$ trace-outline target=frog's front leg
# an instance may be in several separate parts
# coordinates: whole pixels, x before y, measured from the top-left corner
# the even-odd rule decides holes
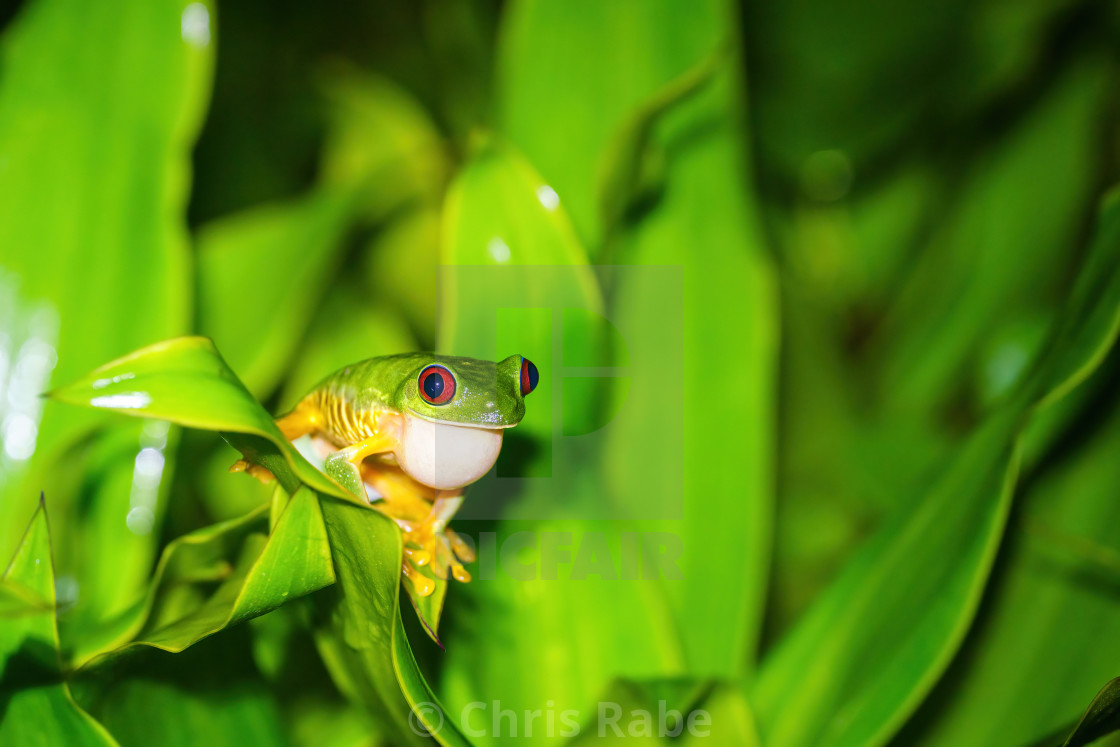
[[[369,500],[358,466],[366,457],[374,454],[390,452],[396,449],[400,443],[391,429],[380,430],[370,437],[334,452],[327,456],[324,462],[324,472],[354,495]]]

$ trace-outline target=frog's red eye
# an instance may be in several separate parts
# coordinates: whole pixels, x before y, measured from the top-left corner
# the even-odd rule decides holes
[[[520,387],[521,395],[525,396],[535,389],[539,380],[539,372],[535,365],[527,359],[522,358],[520,377]]]
[[[421,397],[427,402],[433,405],[441,405],[447,403],[453,398],[456,388],[456,382],[450,371],[441,365],[431,365],[422,370],[418,378],[418,387]]]

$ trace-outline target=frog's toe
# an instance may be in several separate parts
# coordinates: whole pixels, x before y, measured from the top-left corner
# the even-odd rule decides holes
[[[275,480],[274,475],[266,468],[260,465],[249,462],[244,459],[240,459],[230,466],[229,471],[234,473],[243,471],[265,484],[269,484]]]
[[[427,550],[412,548],[406,546],[404,550],[406,561],[418,568],[428,565],[431,561],[431,555]]]
[[[431,532],[431,528],[422,524],[411,531],[405,531],[403,537],[405,548],[404,565],[414,572],[421,567],[427,567],[433,576],[440,579],[453,578],[463,583],[470,582],[471,576],[461,563],[473,561],[473,551],[463,539],[449,530]]]
[[[411,584],[416,594],[420,597],[426,597],[433,593],[435,589],[435,581],[413,568],[408,561],[402,563],[402,571],[403,575]]]
[[[450,529],[446,529],[444,532],[455,555],[464,563],[473,563],[476,559],[476,554],[474,548],[459,535]]]

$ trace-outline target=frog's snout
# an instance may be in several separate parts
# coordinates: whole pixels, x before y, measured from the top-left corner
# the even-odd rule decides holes
[[[464,426],[435,422],[406,414],[396,455],[397,460],[402,469],[414,479],[430,487],[445,490],[457,489],[473,483],[487,473],[496,461],[502,442],[503,430]]]

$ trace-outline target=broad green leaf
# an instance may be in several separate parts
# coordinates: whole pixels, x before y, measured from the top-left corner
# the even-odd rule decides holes
[[[0,700],[5,706],[0,722],[0,744],[56,744],[111,745],[116,743],[105,729],[76,704],[63,677],[59,651],[60,645],[55,614],[55,582],[51,552],[50,532],[44,506],[41,502],[11,562],[0,581],[0,588],[27,601],[41,600],[46,607],[37,604],[24,614],[0,617]]]
[[[202,639],[237,623],[268,612],[282,604],[334,583],[331,554],[316,495],[307,488],[300,488],[281,511],[274,529],[267,535],[262,532],[269,527],[265,508],[238,520],[205,529],[171,543],[161,559],[149,595],[128,622],[127,633],[118,636],[119,643],[111,648],[101,644],[99,653],[118,653],[140,644],[178,653]],[[219,582],[211,594],[199,590],[185,598],[184,575],[202,573],[202,580]],[[79,664],[88,662],[94,651],[81,656]]]
[[[0,340],[0,357],[15,362],[22,354],[29,377],[1,398],[0,421],[15,413],[28,417],[38,435],[13,453],[35,448],[31,460],[0,458],[0,557],[9,554],[35,507],[34,497],[45,488],[56,510],[54,532],[62,548],[77,538],[83,514],[68,502],[75,493],[55,487],[67,480],[68,448],[104,418],[43,403],[36,396],[53,382],[70,379],[98,364],[142,345],[185,332],[190,322],[190,272],[185,220],[190,155],[206,104],[213,53],[209,40],[211,4],[176,0],[130,0],[108,4],[66,0],[32,0],[21,4],[0,40],[0,271]],[[188,5],[205,21],[206,38],[183,33],[182,17]],[[120,562],[142,566],[155,536],[141,554],[121,551]],[[8,302],[31,320],[29,336],[22,335]],[[59,570],[83,583],[82,567],[66,565]],[[77,602],[95,612],[103,599],[89,596]]]
[[[1058,323],[1049,349],[1015,395],[974,434],[913,508],[901,512],[869,541],[767,660],[752,691],[765,739],[783,744],[880,744],[889,739],[942,675],[972,621],[1000,541],[1015,481],[1019,434],[1038,403],[1051,401],[1077,384],[1115,342],[1120,293],[1114,270],[1120,261],[1120,241],[1116,240],[1120,211],[1115,205],[1105,209],[1071,301]]]
[[[700,673],[734,675],[750,665],[764,605],[771,529],[771,449],[775,320],[772,274],[764,258],[753,202],[739,166],[744,159],[735,54],[726,54],[729,3],[693,3],[687,10],[671,2],[574,3],[562,9],[544,1],[514,5],[506,26],[503,113],[505,128],[551,182],[593,244],[600,232],[591,223],[585,201],[599,199],[596,169],[632,163],[652,149],[665,155],[662,193],[611,250],[618,263],[679,266],[680,298],[658,278],[617,267],[607,315],[621,331],[633,370],[620,414],[607,429],[606,475],[611,494],[644,515],[649,497],[666,493],[657,464],[678,471],[683,480],[683,523],[658,526],[679,535],[684,545],[683,579],[668,586],[690,666]],[[712,355],[718,355],[721,370],[736,371],[735,391],[713,408],[709,395]],[[676,354],[662,343],[679,325],[684,347]],[[741,549],[745,556],[711,565],[725,548]],[[670,326],[649,320],[659,308],[669,308]]]
[[[1020,421],[1014,415],[1001,418],[977,433],[917,507],[881,529],[848,563],[839,577],[815,603],[763,665],[753,695],[765,739],[784,744],[816,744],[823,739],[836,744],[880,744],[898,726],[943,669],[962,638],[975,609],[1003,530],[1016,474],[1016,458],[1012,443]]]
[[[494,141],[480,145],[472,161],[460,172],[449,193],[445,208],[442,256],[445,266],[442,291],[455,304],[443,304],[438,343],[441,349],[461,351],[496,339],[494,308],[518,308],[523,300],[549,300],[561,308],[564,303],[594,311],[602,308],[595,276],[587,266],[587,255],[555,193],[529,163],[507,146]],[[473,265],[480,267],[478,278],[487,281],[486,288],[467,282],[475,276],[460,276],[455,270]],[[486,325],[477,333],[469,336],[462,332],[473,324]],[[482,302],[497,295],[500,305]]]
[[[490,536],[480,538],[477,576],[470,584],[453,586],[449,592],[447,650],[441,690],[452,712],[461,714],[470,702],[500,700],[503,708],[521,713],[547,707],[587,714],[609,683],[618,678],[643,679],[679,675],[686,669],[669,610],[656,580],[635,578],[633,558],[621,561],[631,540],[650,537],[628,522],[541,519],[537,516],[545,506],[560,500],[552,491],[537,489],[516,496],[517,505]],[[568,501],[589,501],[597,494],[589,479],[562,493]],[[501,744],[490,735],[476,739],[478,744]],[[555,508],[557,513],[581,509],[570,504]],[[518,519],[518,514],[528,514],[533,520]],[[467,500],[482,498],[468,494]]]
[[[593,712],[579,714],[579,734],[568,742],[572,746],[602,743],[618,743],[653,747],[670,743],[668,735],[684,724],[679,722],[694,708],[698,708],[704,685],[687,681],[668,681],[640,682],[621,680],[610,684],[602,694]],[[565,718],[560,728],[568,726]]]
[[[393,744],[422,744],[425,731],[441,745],[469,745],[438,701],[418,669],[401,624],[398,597],[401,538],[395,526],[376,513],[351,504],[323,498],[322,509],[334,556],[338,584],[315,599],[328,619],[315,633],[323,660],[343,694],[365,707],[392,737]]]
[[[605,241],[620,227],[628,210],[635,207],[635,201],[640,197],[643,183],[651,180],[647,173],[655,128],[665,113],[678,106],[708,83],[726,60],[726,55],[714,52],[709,57],[671,81],[639,106],[614,136],[614,142],[605,150],[600,167],[598,195],[600,204],[599,215]]]
[[[732,675],[750,666],[764,604],[770,552],[771,452],[775,315],[771,273],[765,261],[751,193],[742,176],[743,153],[740,91],[731,5],[717,0],[682,7],[671,2],[553,3],[529,1],[511,5],[502,43],[500,121],[505,132],[553,186],[596,256],[603,256],[599,243],[618,218],[648,162],[663,160],[659,184],[632,228],[613,238],[611,259],[626,264],[678,267],[679,297],[659,277],[615,267],[606,313],[620,331],[634,374],[619,397],[619,413],[606,429],[605,479],[629,515],[664,515],[664,510],[648,510],[650,497],[675,492],[662,486],[664,469],[675,469],[683,480],[684,495],[666,497],[684,508],[684,522],[653,527],[676,533],[684,544],[683,581],[667,584],[689,663],[698,673]],[[718,355],[721,369],[737,372],[733,395],[714,408],[708,394],[711,355]],[[679,323],[683,351],[665,351]],[[668,309],[672,322],[652,321],[654,311]],[[736,548],[746,555],[725,560],[724,548]]]
[[[602,347],[607,332],[598,286],[560,201],[519,154],[492,142],[481,149],[452,186],[445,211],[440,349],[490,359],[518,352],[534,361],[542,374],[539,386],[526,401],[526,419],[507,436],[496,477],[472,485],[454,527],[463,531],[465,517],[501,518],[490,553],[489,571],[480,561],[476,580],[449,590],[449,610],[470,609],[474,614],[456,619],[455,638],[448,641],[443,690],[454,713],[473,700],[500,698],[507,709],[534,710],[550,699],[558,709],[585,709],[610,681],[619,676],[644,677],[678,672],[682,665],[674,630],[655,580],[621,581],[595,574],[579,580],[536,573],[517,579],[496,567],[495,548],[529,539],[537,568],[558,558],[537,541],[544,536],[568,545],[584,541],[617,557],[624,523],[601,520],[614,514],[595,466],[597,436],[562,437],[566,427],[593,414],[599,392],[593,389],[563,394],[563,413],[558,408],[563,366],[607,364]],[[526,479],[511,497],[505,476]],[[500,509],[503,492],[510,505]]]
[[[593,252],[599,248],[604,228],[600,223],[600,174],[628,160],[606,155],[628,123],[667,85],[706,58],[723,40],[726,7],[718,2],[691,3],[687,9],[671,2],[597,2],[589,0],[559,4],[535,0],[523,0],[507,7],[498,51],[498,121],[500,130],[525,154],[559,195],[579,233]]]
[[[1120,677],[1108,682],[1092,701],[1074,730],[1061,747],[1079,747],[1090,744],[1105,735],[1120,729]]]
[[[639,265],[680,265],[680,353],[668,352],[660,342],[666,329],[644,321],[663,295],[639,273],[619,271],[611,305],[611,316],[626,333],[634,373],[625,397],[636,402],[661,402],[661,407],[632,407],[610,425],[606,461],[608,483],[638,511],[646,496],[665,491],[654,482],[664,472],[647,468],[649,464],[674,465],[681,475],[683,521],[665,528],[679,533],[683,542],[682,579],[666,583],[691,671],[697,675],[735,677],[752,668],[766,600],[771,551],[777,307],[772,272],[764,253],[751,195],[736,166],[741,157],[733,61],[729,57],[707,87],[666,115],[657,140],[668,153],[665,196],[620,241],[618,260]],[[715,405],[711,398],[714,354],[721,370],[734,371],[734,382]],[[667,426],[662,408],[680,408],[680,421]],[[705,247],[704,252],[679,252],[685,243]],[[692,133],[704,126],[704,138]],[[681,428],[679,436],[665,430]]]
[[[41,614],[52,612],[52,605],[21,584],[11,580],[0,580],[0,619]]]
[[[201,229],[198,240],[197,267],[199,302],[199,330],[231,355],[230,365],[256,396],[266,395],[281,381],[314,312],[327,289],[327,280],[336,270],[345,247],[344,236],[357,200],[352,190],[315,190],[306,196],[286,203],[265,205],[212,222]]]
[[[51,392],[49,396],[59,401],[119,412],[131,416],[167,420],[187,427],[232,432],[226,437],[248,457],[259,460],[268,467],[290,493],[294,493],[301,482],[320,492],[357,500],[312,466],[287,442],[271,418],[228,367],[210,340],[200,337],[184,337],[157,343],[99,367],[83,378]]]
[[[707,736],[694,729],[686,733],[683,739],[683,744],[695,747],[709,743],[710,739],[721,743],[742,745],[746,747],[758,747],[762,744],[753,710],[744,693],[744,688],[738,685],[719,683],[699,705],[707,714],[711,727]]]
[[[1120,669],[1120,642],[1106,633],[1120,614],[1120,601],[1115,580],[1120,574],[1116,560],[1120,541],[1120,508],[1108,486],[1120,483],[1120,465],[1115,456],[1120,446],[1120,425],[1115,404],[1104,408],[1096,399],[1073,424],[1081,447],[1049,460],[1028,482],[1021,498],[983,605],[959,655],[936,688],[899,737],[899,743],[925,745],[976,743],[1034,744],[1049,735],[1070,732],[1069,726],[1100,686]],[[1106,385],[1112,381],[1107,367],[1094,376]]]

